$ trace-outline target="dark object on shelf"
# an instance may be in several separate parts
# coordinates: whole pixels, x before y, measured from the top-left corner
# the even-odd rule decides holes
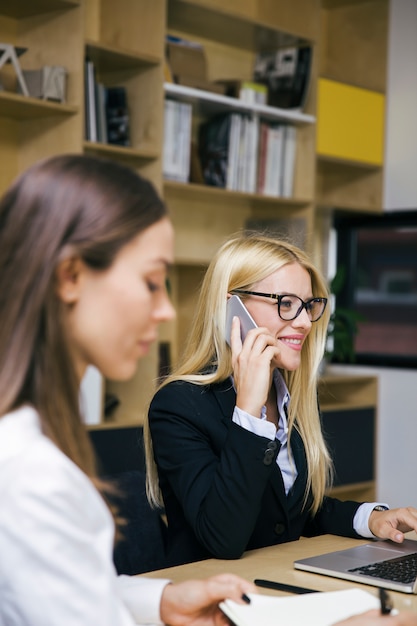
[[[322,422],[325,439],[330,451],[334,464],[335,473],[334,486],[351,485],[357,483],[371,481],[375,478],[375,408],[365,408],[363,409],[333,410],[333,411],[324,410],[322,414]],[[354,436],[357,431],[361,433],[360,437]]]
[[[201,125],[199,133],[199,153],[202,171],[206,185],[225,188],[227,181],[227,173],[231,119],[231,113],[218,115]]]
[[[129,121],[129,117],[127,99],[127,92],[125,87],[121,86],[119,87],[108,87],[106,91],[106,106],[107,128],[107,139],[109,144],[113,144],[125,146],[130,146]]]
[[[312,57],[312,48],[309,46],[287,48],[271,53],[259,53],[256,58],[254,72],[254,80],[267,85],[268,89],[268,105],[286,109],[302,109],[305,102],[310,80]]]

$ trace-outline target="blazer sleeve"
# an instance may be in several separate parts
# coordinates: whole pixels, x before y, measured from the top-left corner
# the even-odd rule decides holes
[[[183,382],[173,382],[160,390],[155,396],[150,407],[149,418],[155,458],[160,475],[165,477],[183,509],[185,517],[201,544],[216,558],[239,558],[246,548],[260,512],[263,493],[275,464],[278,451],[277,443],[256,435],[233,423],[230,417],[223,415],[220,407],[210,388]]]
[[[321,534],[331,534],[348,537],[357,538],[363,538],[353,529],[353,519],[361,503],[353,501],[341,501],[335,498],[325,496],[322,504],[319,510],[313,519],[308,522],[303,533],[306,536],[313,536]]]

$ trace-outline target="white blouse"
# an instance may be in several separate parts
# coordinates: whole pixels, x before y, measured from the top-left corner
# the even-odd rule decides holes
[[[100,495],[86,475],[42,433],[38,414],[31,408],[25,407],[0,418],[0,626],[131,626],[135,624],[161,624],[159,607],[162,592],[168,581],[124,576],[117,576],[112,560],[114,526],[112,518]]]

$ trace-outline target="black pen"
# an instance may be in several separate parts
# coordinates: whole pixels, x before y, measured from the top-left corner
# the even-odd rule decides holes
[[[393,605],[390,597],[387,591],[383,588],[379,588],[379,596],[380,600],[381,612],[382,615],[386,615],[390,614],[393,608]]]
[[[297,586],[271,581],[259,579],[255,579],[254,584],[260,587],[283,591],[291,593],[300,594],[313,593],[317,593],[319,590],[315,590]]]

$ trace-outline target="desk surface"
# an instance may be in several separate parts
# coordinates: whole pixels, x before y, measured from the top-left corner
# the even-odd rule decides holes
[[[293,568],[293,561],[298,558],[304,558],[336,550],[344,549],[368,541],[337,537],[330,534],[312,538],[302,538],[297,541],[246,552],[240,560],[226,560],[210,559],[148,573],[146,577],[165,577],[177,582],[192,578],[203,578],[226,572],[234,573],[252,581],[256,578],[271,580],[322,591],[331,591],[355,587],[364,589],[372,593],[378,591],[376,587],[354,583],[331,577],[304,572]],[[417,611],[417,595],[407,594],[396,592],[390,592],[396,608]],[[258,588],[259,592],[274,595],[288,595],[282,592]]]

